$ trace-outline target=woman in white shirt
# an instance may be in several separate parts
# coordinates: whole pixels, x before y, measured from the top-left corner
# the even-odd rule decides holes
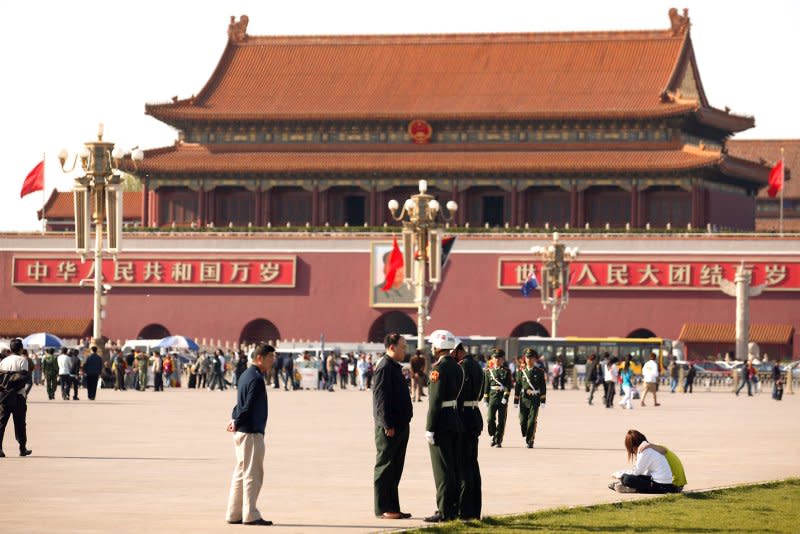
[[[637,430],[629,430],[625,437],[625,445],[629,462],[634,461],[633,469],[615,473],[614,477],[619,478],[619,482],[612,483],[608,487],[621,493],[668,493],[679,492],[681,489],[673,485],[673,474],[666,456],[658,452],[648,443],[646,437]]]

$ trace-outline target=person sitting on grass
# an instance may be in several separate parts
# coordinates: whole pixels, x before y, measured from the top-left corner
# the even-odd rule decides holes
[[[634,461],[634,466],[632,470],[615,472],[612,476],[618,480],[609,484],[609,488],[620,493],[646,493],[650,494],[677,493],[682,491],[687,482],[682,464],[676,455],[665,447],[649,443],[644,435],[636,430],[629,430],[625,437],[625,445],[629,462]]]

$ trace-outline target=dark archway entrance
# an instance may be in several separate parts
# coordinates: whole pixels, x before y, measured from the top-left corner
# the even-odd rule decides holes
[[[271,322],[265,319],[255,319],[246,324],[241,333],[239,339],[239,344],[252,344],[260,342],[276,343],[280,338],[280,333],[276,326]]]
[[[647,338],[653,338],[658,337],[655,333],[648,329],[644,328],[639,328],[629,333],[626,337],[629,338],[634,338],[638,339]]]
[[[395,332],[412,335],[416,334],[416,325],[412,319],[405,313],[398,311],[391,311],[383,314],[374,321],[369,330],[368,339],[369,342],[383,342],[385,337],[388,333]]]
[[[161,339],[170,336],[170,332],[167,328],[160,324],[154,324],[150,324],[141,329],[137,337],[139,339]]]
[[[516,326],[511,333],[511,337],[524,337],[531,336],[550,337],[548,330],[540,323],[531,321],[527,321]]]

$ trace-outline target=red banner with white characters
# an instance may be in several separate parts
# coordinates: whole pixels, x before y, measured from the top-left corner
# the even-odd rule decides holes
[[[237,260],[180,257],[159,259],[149,258],[119,258],[115,260],[108,258],[103,260],[103,281],[113,286],[126,287],[146,286],[155,287],[292,288],[296,285],[296,256],[262,256]],[[92,284],[94,277],[94,261],[88,260],[82,263],[79,259],[60,257],[15,257],[13,263],[12,283],[16,286],[78,286],[84,279],[86,284]]]
[[[719,290],[720,279],[732,280],[741,262],[664,261],[648,262],[644,261],[575,261],[570,264],[570,289],[605,289],[668,290]],[[752,272],[752,285],[766,284],[766,290],[800,291],[800,262],[759,261],[745,263],[745,267]],[[541,284],[541,261],[509,258],[499,258],[498,289],[519,289],[534,269]]]

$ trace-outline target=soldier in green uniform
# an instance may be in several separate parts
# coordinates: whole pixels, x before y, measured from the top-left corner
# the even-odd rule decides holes
[[[479,407],[483,395],[484,375],[481,365],[464,349],[463,345],[459,343],[454,351],[455,356],[464,372],[464,384],[458,399],[459,412],[464,429],[460,453],[459,471],[461,476],[459,518],[463,520],[480,519],[482,502],[481,476],[478,460],[478,450],[479,438],[483,428],[483,420]]]
[[[431,516],[423,519],[427,522],[438,522],[458,519],[460,485],[459,462],[459,449],[463,431],[463,426],[459,415],[457,402],[465,381],[464,371],[451,353],[460,342],[452,333],[444,330],[437,330],[430,335],[430,342],[433,347],[435,357],[439,357],[430,374],[429,391],[429,404],[425,436],[428,441],[436,489],[437,511]]]
[[[42,360],[42,369],[45,379],[47,392],[49,400],[54,400],[57,387],[58,375],[58,365],[56,356],[55,356],[53,348],[48,348],[45,355]]]
[[[147,376],[148,358],[147,353],[143,351],[139,354],[138,359],[138,383],[140,391],[146,391],[147,385]]]
[[[488,434],[493,437],[491,446],[501,448],[507,416],[507,406],[512,386],[511,381],[511,374],[505,363],[505,352],[497,347],[492,354],[493,360],[485,371],[484,390],[484,402],[488,404],[487,423]]]
[[[540,405],[544,405],[546,401],[546,378],[543,370],[536,365],[538,355],[534,349],[529,348],[525,350],[526,367],[518,372],[516,381],[514,403],[520,407],[520,416],[521,431],[528,448],[533,448]]]

